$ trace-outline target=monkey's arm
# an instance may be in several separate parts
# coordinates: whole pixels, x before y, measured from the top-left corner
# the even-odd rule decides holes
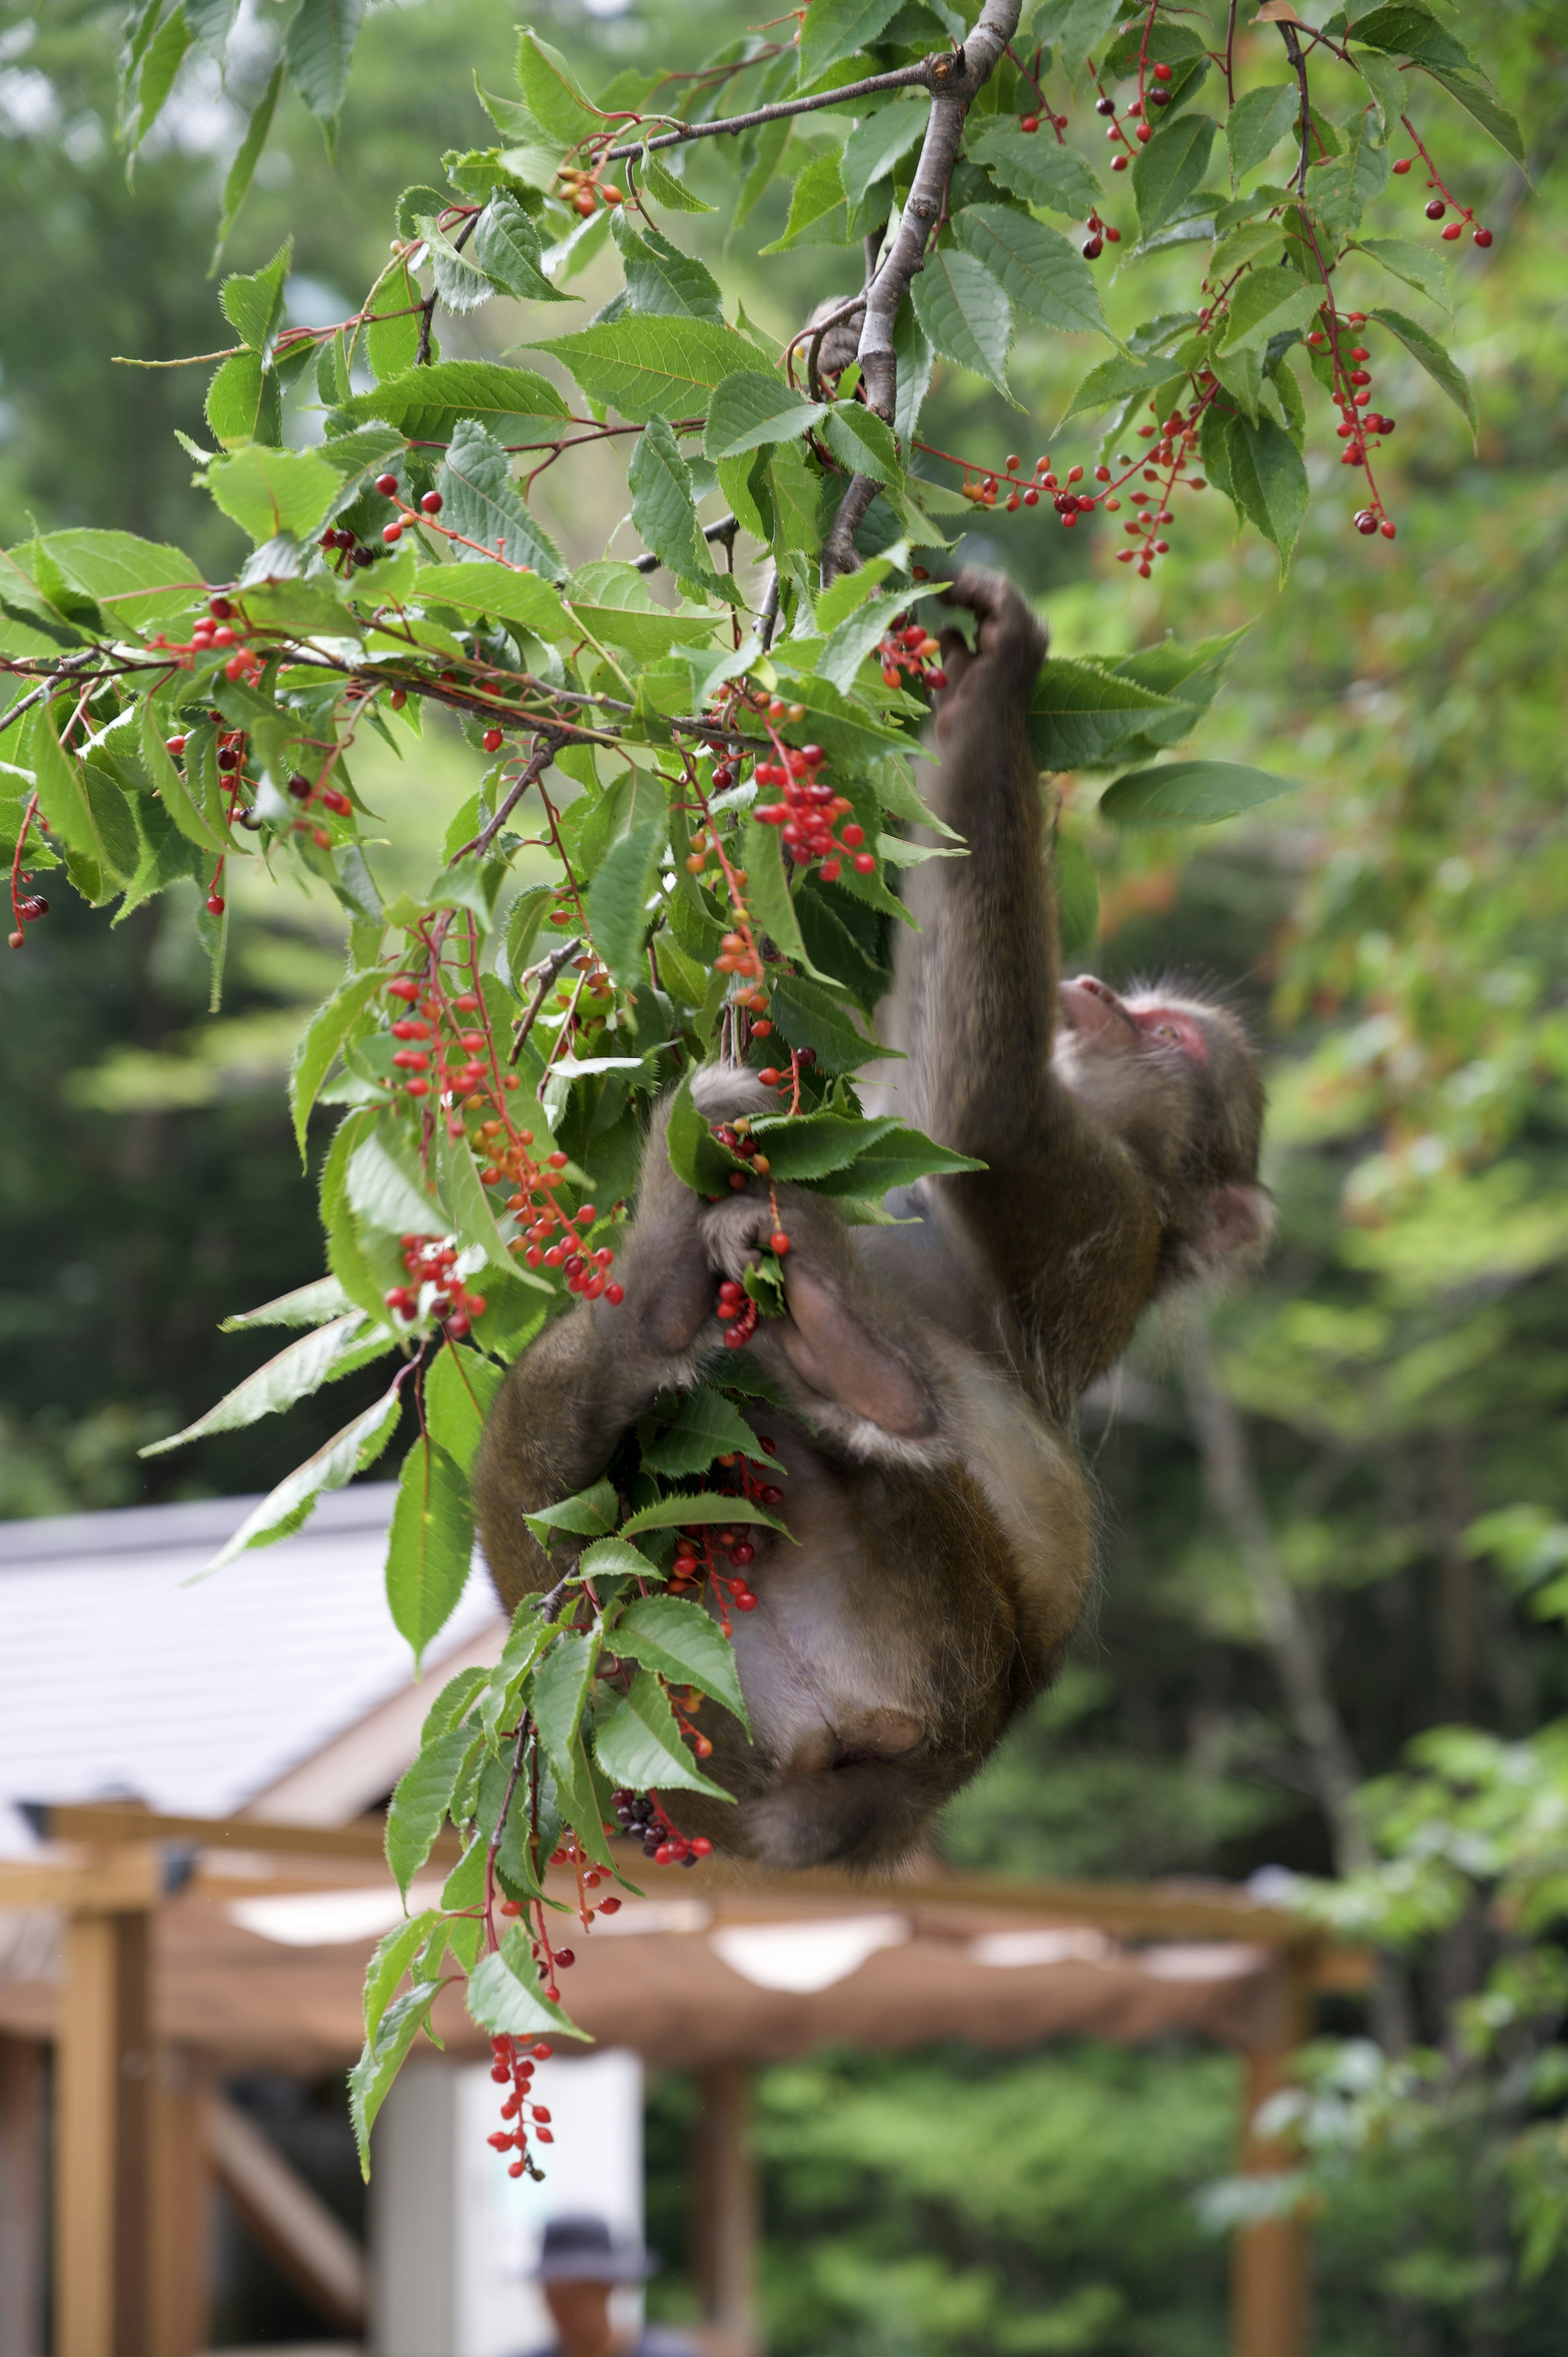
[[[966,570],[951,586],[950,601],[972,608],[978,628],[972,655],[954,631],[944,634],[943,659],[950,681],[935,726],[941,763],[929,793],[934,810],[965,839],[967,857],[928,861],[916,874],[910,900],[921,929],[901,963],[898,1015],[909,1047],[919,1120],[940,1143],[985,1161],[985,1172],[923,1182],[926,1194],[965,1253],[1019,1309],[1047,1362],[1071,1391],[1122,1347],[1152,1287],[1160,1233],[1146,1186],[1120,1146],[1087,1118],[1052,1066],[1052,1044],[1059,1017],[1059,943],[1045,802],[1026,728],[1029,701],[1047,640],[1019,593],[1001,576]]]

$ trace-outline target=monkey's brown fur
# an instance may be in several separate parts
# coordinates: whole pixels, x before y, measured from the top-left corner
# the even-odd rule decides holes
[[[1122,999],[1089,977],[1060,985],[1046,814],[1025,723],[1045,634],[1015,591],[997,576],[965,572],[949,594],[978,618],[976,651],[948,632],[933,805],[969,849],[916,871],[915,914],[891,1012],[889,1035],[909,1050],[899,1110],[986,1170],[922,1182],[891,1201],[903,1225],[850,1231],[827,1200],[781,1187],[788,1316],[764,1323],[748,1350],[800,1411],[756,1410],[746,1420],[777,1440],[789,1538],[755,1530],[757,1611],[736,1620],[736,1657],[757,1740],[711,1704],[701,1722],[715,1746],[709,1770],[736,1796],[736,1808],[682,1792],[666,1798],[682,1829],[773,1865],[874,1864],[912,1847],[933,1810],[974,1773],[1015,1713],[1055,1674],[1079,1612],[1092,1562],[1092,1507],[1070,1432],[1079,1392],[1122,1351],[1144,1308],[1167,1282],[1261,1242],[1268,1217],[1255,1181],[1262,1095],[1245,1037],[1224,1011],[1184,998]],[[475,1471],[481,1534],[506,1603],[553,1586],[562,1567],[532,1542],[522,1516],[592,1481],[658,1391],[692,1379],[724,1331],[714,1314],[718,1275],[739,1275],[773,1225],[759,1186],[710,1207],[670,1173],[659,1121],[646,1152],[637,1221],[620,1263],[625,1305],[586,1304],[549,1330],[509,1374]],[[719,1067],[699,1077],[698,1100],[710,1117],[775,1109],[773,1098],[746,1072]]]

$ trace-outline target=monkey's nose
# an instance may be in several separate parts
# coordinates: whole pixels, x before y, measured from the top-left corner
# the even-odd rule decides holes
[[[1133,1035],[1136,1027],[1118,994],[1095,976],[1082,975],[1063,982],[1058,988],[1063,1016],[1070,1028],[1090,1040],[1117,1027]]]
[[[900,1759],[924,1741],[927,1731],[924,1722],[915,1715],[890,1707],[878,1707],[865,1711],[840,1714],[832,1726],[821,1725],[798,1742],[788,1761],[789,1770],[796,1773],[813,1773]]]

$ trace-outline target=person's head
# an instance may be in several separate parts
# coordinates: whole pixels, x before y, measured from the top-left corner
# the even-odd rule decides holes
[[[573,2357],[599,2357],[611,2346],[610,2294],[618,2284],[640,2282],[652,2273],[658,2262],[644,2251],[617,2242],[605,2218],[586,2212],[551,2219],[544,2228],[536,2277],[551,2313],[560,2345]]]
[[[567,2352],[585,2352],[585,2357],[599,2350],[607,2349],[611,2337],[609,2301],[613,2287],[609,2282],[586,2278],[565,2278],[543,2281],[542,2290],[552,2317],[559,2343]]]

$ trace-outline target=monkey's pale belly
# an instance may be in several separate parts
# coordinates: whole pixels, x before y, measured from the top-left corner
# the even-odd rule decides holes
[[[864,1582],[845,1583],[843,1566],[775,1561],[757,1581],[757,1609],[734,1624],[736,1662],[757,1748],[777,1767],[796,1774],[901,1756],[921,1741],[926,1732],[924,1682],[910,1638],[878,1614],[868,1620],[847,1609],[858,1592],[864,1598]]]

